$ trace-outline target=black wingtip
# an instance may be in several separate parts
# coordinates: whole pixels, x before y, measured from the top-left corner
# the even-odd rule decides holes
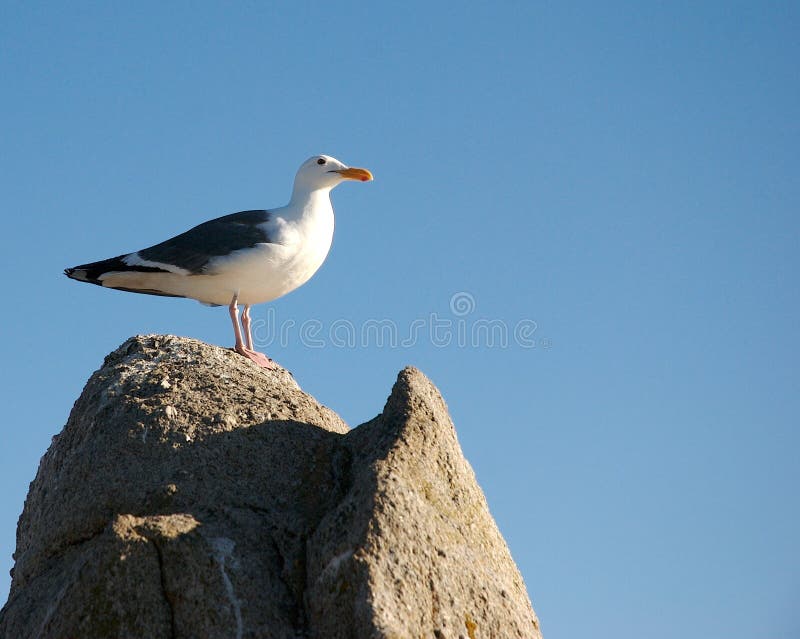
[[[64,269],[64,275],[71,279],[78,281],[100,284],[100,282],[94,279],[89,278],[86,270],[80,267],[73,267]]]
[[[71,279],[78,281],[101,285],[100,277],[106,273],[114,271],[123,271],[138,270],[138,268],[129,266],[123,261],[126,255],[122,255],[116,257],[96,262],[78,265],[74,267],[64,269],[64,274]]]

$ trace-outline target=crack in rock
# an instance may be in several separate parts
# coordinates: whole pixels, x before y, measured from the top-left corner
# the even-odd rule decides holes
[[[150,542],[155,549],[159,571],[161,589],[168,609],[170,614],[170,626],[172,639],[177,638],[177,630],[174,606],[171,598],[168,592],[166,579],[165,564],[162,551],[158,543],[151,539]]]

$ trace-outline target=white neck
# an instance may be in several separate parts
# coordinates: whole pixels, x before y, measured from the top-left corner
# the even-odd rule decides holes
[[[296,220],[316,218],[322,215],[332,215],[332,205],[330,197],[330,192],[332,187],[325,187],[314,190],[309,190],[306,188],[299,188],[295,185],[290,201],[284,209],[287,218]]]
[[[295,181],[289,205],[301,205],[307,202],[316,200],[321,197],[329,198],[332,189],[334,185],[330,185],[319,187],[314,189],[310,188],[305,184],[299,183]]]

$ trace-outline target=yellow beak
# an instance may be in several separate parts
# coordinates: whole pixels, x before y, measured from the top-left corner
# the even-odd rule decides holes
[[[364,182],[373,180],[373,176],[369,170],[361,168],[353,168],[348,168],[334,171],[348,179],[359,180]]]

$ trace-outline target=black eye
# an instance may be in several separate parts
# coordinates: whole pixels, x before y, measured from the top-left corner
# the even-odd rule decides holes
[[[322,158],[320,158],[317,160],[317,164],[319,165],[323,165],[326,164],[326,160]]]

